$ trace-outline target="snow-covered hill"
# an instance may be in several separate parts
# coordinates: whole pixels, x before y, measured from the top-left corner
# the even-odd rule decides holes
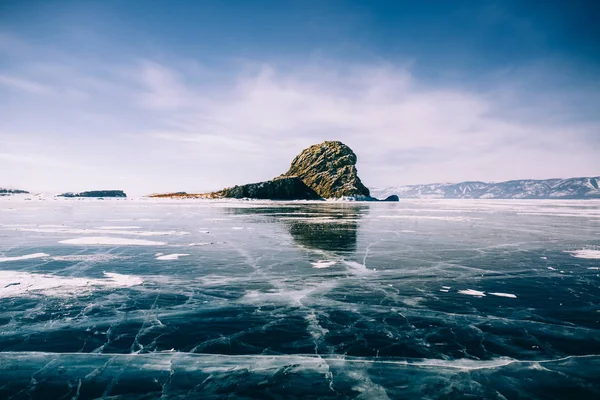
[[[394,194],[402,198],[464,198],[529,199],[577,199],[600,198],[600,177],[582,177],[580,178],[537,180],[517,180],[495,183],[489,183],[477,181],[471,181],[456,183],[438,183],[422,185],[413,185],[389,187],[384,189],[372,189],[371,193],[379,199]]]

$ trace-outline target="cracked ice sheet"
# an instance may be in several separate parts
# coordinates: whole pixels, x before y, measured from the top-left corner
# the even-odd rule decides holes
[[[545,392],[540,382],[541,378],[552,379],[558,386],[570,385],[569,375],[564,373],[575,365],[580,371],[578,389],[593,386],[594,374],[600,365],[600,356],[577,357],[531,362],[505,358],[476,361],[396,360],[327,356],[293,355],[259,355],[237,356],[202,354],[163,353],[128,355],[110,355],[23,353],[18,352],[0,356],[0,383],[19,390],[30,388],[34,394],[51,388],[65,398],[72,398],[78,390],[95,396],[120,394],[132,397],[153,394],[158,398],[162,396],[189,396],[193,394],[212,397],[224,393],[244,397],[279,393],[298,398],[313,396],[320,398],[392,398],[407,396],[416,398],[431,397],[432,384],[440,394],[459,392],[473,397],[496,398],[508,383],[514,384],[516,375],[530,380],[530,385],[518,391],[528,397],[537,397]],[[396,384],[387,386],[383,383],[391,380]],[[119,376],[118,384],[114,385],[114,376]],[[36,386],[30,387],[34,375]]]
[[[3,257],[42,253],[52,256],[2,263],[0,270],[90,280],[111,281],[103,272],[139,277],[144,283],[128,287],[94,286],[94,291],[76,287],[66,296],[23,296],[0,299],[0,366],[0,379],[9,375],[33,393],[44,393],[44,373],[57,376],[66,398],[73,398],[81,377],[81,393],[115,394],[132,387],[168,397],[221,390],[241,396],[357,397],[441,397],[454,393],[474,397],[511,397],[505,390],[507,382],[524,397],[547,397],[558,374],[564,387],[577,387],[590,398],[597,394],[593,376],[598,367],[588,356],[600,353],[596,327],[597,311],[589,306],[595,302],[598,263],[593,259],[574,258],[564,250],[590,248],[598,238],[595,222],[582,226],[577,218],[514,214],[514,210],[546,207],[537,202],[472,202],[463,204],[429,201],[424,204],[296,204],[263,202],[246,207],[230,201],[224,208],[218,202],[194,203],[130,202],[107,207],[99,202],[66,203],[57,200],[51,207],[68,207],[69,213],[44,212],[44,205],[36,204],[37,210],[24,203],[2,223],[68,226],[75,229],[109,225],[105,219],[124,219],[148,232],[190,232],[184,236],[168,236],[169,243],[190,254],[177,263],[154,260],[157,250],[169,255],[168,249],[118,244],[88,248],[56,244],[62,234],[4,230],[0,248]],[[456,210],[464,207],[475,222],[451,223],[401,218],[377,218],[406,207],[422,210],[420,215],[464,217]],[[123,258],[98,258],[93,263],[68,264],[55,257],[78,256],[79,251],[118,255]],[[19,351],[21,372],[10,370],[13,351]],[[336,261],[335,268],[312,268],[317,260]],[[487,295],[476,298],[457,293],[470,288]],[[347,219],[342,225],[324,222],[338,218]],[[79,351],[83,359],[62,358]],[[583,207],[577,201],[560,207]],[[187,246],[211,242],[219,246]],[[251,228],[238,233],[232,227]],[[553,368],[561,373],[542,372]],[[502,293],[519,297],[494,296]]]

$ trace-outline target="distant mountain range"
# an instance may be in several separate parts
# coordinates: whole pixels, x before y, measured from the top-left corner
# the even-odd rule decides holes
[[[438,183],[422,185],[411,185],[390,187],[383,189],[375,189],[371,191],[376,197],[384,197],[395,193],[401,198],[416,198],[483,199],[581,199],[600,198],[600,177],[581,177],[579,178],[536,180],[516,180],[494,183],[475,181],[469,181],[457,183]]]

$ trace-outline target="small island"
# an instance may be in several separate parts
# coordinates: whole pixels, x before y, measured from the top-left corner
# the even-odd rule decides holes
[[[0,188],[0,196],[8,196],[16,194],[31,194],[27,191],[15,189],[12,189]]]
[[[106,198],[104,197],[113,198],[127,198],[126,194],[121,190],[99,190],[97,191],[87,191],[76,193],[69,192],[58,195],[58,197],[77,198]]]
[[[275,200],[311,200],[340,199],[370,201],[380,201],[370,195],[370,191],[362,182],[358,176],[356,166],[357,156],[348,146],[338,141],[326,141],[306,148],[294,158],[288,171],[272,180],[235,186],[211,193],[191,194],[184,192],[161,194],[155,194],[148,196],[155,198],[203,198],[208,199],[231,198],[245,198]],[[393,195],[382,201],[398,201],[398,197]]]

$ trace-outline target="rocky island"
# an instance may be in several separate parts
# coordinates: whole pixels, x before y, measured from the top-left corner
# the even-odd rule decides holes
[[[369,189],[361,182],[356,169],[357,156],[348,146],[338,141],[326,141],[307,148],[294,158],[287,172],[271,180],[267,181],[236,186],[210,193],[198,194],[190,194],[183,192],[149,195],[155,198],[247,198],[277,200],[308,200],[341,199],[378,201],[370,195]],[[384,201],[398,201],[397,196],[390,196]]]
[[[338,141],[328,141],[308,147],[294,158],[288,171],[279,178],[297,176],[309,187],[313,189],[321,198],[343,198],[370,199],[369,189],[365,187],[358,176],[356,167],[357,157],[350,147]]]
[[[15,189],[12,189],[0,188],[0,196],[7,196],[17,194],[29,194],[29,192],[27,191]]]
[[[82,198],[102,198],[106,197],[115,198],[113,197],[120,198],[127,198],[126,194],[120,190],[99,190],[97,191],[86,191],[78,193],[73,193],[69,192],[58,195],[58,197],[62,197],[75,198],[73,197]]]

